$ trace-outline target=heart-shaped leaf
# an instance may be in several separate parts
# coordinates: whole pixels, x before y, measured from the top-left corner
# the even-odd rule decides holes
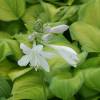
[[[79,20],[89,24],[97,27],[100,28],[100,11],[99,13],[100,9],[100,0],[90,0],[90,1],[81,7],[80,6],[79,15]]]
[[[100,52],[100,45],[99,47],[100,43],[100,37],[99,39],[100,35],[100,30],[97,28],[83,22],[79,21],[80,22],[77,22],[71,25],[70,30],[71,34],[73,38],[74,39],[78,41],[79,41],[79,42],[81,45],[83,50],[90,52]]]
[[[32,100],[45,100],[46,96],[46,89],[45,91],[46,87],[46,86],[44,82],[42,81],[44,81],[42,76],[44,76],[39,72],[34,72],[32,71],[15,80],[12,91],[12,98],[15,100],[29,99]]]
[[[82,49],[83,49],[89,52],[100,52],[100,45],[99,47],[100,41],[99,39],[100,35],[100,16],[99,18],[100,14],[99,12],[100,10],[100,0],[90,0],[89,2],[81,6],[79,12],[79,17],[78,22],[75,22],[75,23],[71,25],[70,30],[73,40],[74,39],[80,43],[82,47]]]
[[[100,79],[99,75],[100,77],[100,68],[90,68],[92,69],[88,69],[84,71],[85,82],[86,86],[97,91],[100,91],[100,81],[96,81]],[[91,64],[91,66],[92,66],[92,65]]]
[[[50,88],[53,94],[60,98],[64,100],[66,100],[70,98],[76,94],[80,88],[83,82],[83,80],[82,73],[78,73],[74,76],[72,78],[68,78],[67,76],[68,75],[63,73],[60,75],[58,75],[54,77],[53,78],[50,85]]]
[[[0,0],[0,20],[6,21],[17,20],[18,19],[24,14],[25,10],[25,0],[19,0],[21,1],[17,0]]]

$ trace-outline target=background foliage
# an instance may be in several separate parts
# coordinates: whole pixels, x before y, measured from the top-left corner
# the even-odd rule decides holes
[[[100,0],[42,0],[0,0],[0,100],[99,100],[100,98],[100,42]],[[62,44],[71,47],[76,50],[79,55],[80,63],[76,69],[75,69],[70,66],[58,56],[53,59],[49,61],[51,72],[47,73],[40,70],[37,72],[28,67],[24,67],[22,68],[17,65],[17,60],[23,55],[18,45],[22,42],[30,46],[31,45],[27,38],[33,28],[34,20],[41,19],[43,23],[55,23],[57,22],[64,23],[70,26],[68,31],[64,32],[64,36],[58,35],[59,36],[54,36],[50,43],[57,44]]]

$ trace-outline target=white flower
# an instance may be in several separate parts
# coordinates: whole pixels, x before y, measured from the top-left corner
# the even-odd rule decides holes
[[[42,36],[42,40],[46,42],[48,42],[48,40],[52,39],[53,35],[51,34],[46,34]]]
[[[50,26],[45,27],[44,32],[47,33],[62,33],[68,29],[70,27],[64,24],[61,24],[63,25],[59,25],[54,27],[48,27]]]
[[[28,47],[22,43],[21,42],[20,47],[23,51],[23,52],[25,55],[18,61],[18,65],[22,66],[26,66],[26,65],[30,64],[30,66],[34,67],[36,71],[38,68],[42,68],[46,71],[49,72],[49,66],[47,61],[45,60],[48,59],[52,58],[53,54],[53,53],[43,51],[43,45],[33,45],[32,49]]]
[[[55,34],[50,34],[52,33],[61,34],[69,28],[70,27],[64,24],[63,24],[61,25],[60,25],[53,27],[48,26],[44,27],[44,33],[48,33],[44,35],[43,34],[42,40],[46,42],[48,42],[48,40],[50,40],[53,36]]]
[[[51,45],[49,46],[56,50],[61,57],[69,64],[74,67],[76,67],[78,62],[79,62],[78,55],[77,54],[72,48],[64,46]]]

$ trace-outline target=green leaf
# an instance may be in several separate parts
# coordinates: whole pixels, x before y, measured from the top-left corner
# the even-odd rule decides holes
[[[0,97],[9,97],[10,96],[11,88],[9,84],[8,83],[4,78],[0,77]],[[0,100],[1,100],[1,99],[0,98]]]
[[[0,30],[8,33],[12,35],[13,35],[20,32],[24,32],[25,30],[24,24],[23,24],[21,20],[16,20],[18,21],[12,21],[8,22],[0,21]]]
[[[33,25],[35,20],[39,18],[40,15],[43,11],[43,9],[41,5],[39,4],[35,4],[37,5],[33,5],[26,9],[26,11],[23,17],[22,18],[22,19],[24,22],[26,26],[29,31],[33,31]]]
[[[100,11],[99,13],[100,9],[100,0],[90,0],[90,1],[81,7],[79,13],[79,20],[83,21],[84,22],[94,26],[100,28]]]
[[[70,78],[68,78],[66,74],[61,74],[54,77],[53,78],[50,85],[50,88],[53,94],[58,97],[64,100],[66,100],[70,98],[76,94],[82,85],[83,81],[83,78],[82,73],[78,72],[80,73],[78,73],[74,76]]]
[[[22,76],[32,70],[32,68],[15,68],[17,69],[13,69],[9,72],[9,76],[12,81],[13,81],[18,78]]]
[[[48,22],[53,20],[53,18],[54,18],[57,11],[57,8],[53,5],[49,3],[41,2],[42,8],[43,6],[44,13],[46,18],[44,18],[45,17],[41,14],[40,18],[44,21],[46,21],[47,18],[47,20]]]
[[[0,52],[2,52],[2,54],[0,56],[0,61],[4,60],[6,57],[12,55],[13,56],[15,60],[17,60],[21,57],[22,53],[19,47],[19,45],[17,41],[13,39],[12,39],[10,35],[6,33],[0,32]]]
[[[92,57],[94,58],[90,58],[86,60],[85,61],[85,62],[78,66],[79,69],[83,69],[92,68],[96,68],[100,67],[100,57]]]
[[[30,34],[15,34],[14,38],[20,43],[18,44],[23,43],[28,46],[31,47],[32,45],[32,44],[29,40],[28,38]]]
[[[39,4],[35,4],[37,5],[33,5],[26,9],[25,15],[23,17],[23,21],[27,22],[34,21],[34,19],[39,17],[40,14],[43,10],[42,6]]]
[[[16,68],[18,66],[14,64],[13,63],[6,59],[1,62],[0,63],[0,76],[7,77],[8,77],[8,75],[11,70]]]
[[[99,92],[100,90],[100,81],[98,81],[100,78],[100,68],[91,68],[83,71],[85,81],[85,85],[90,88],[95,90]]]
[[[83,98],[87,98],[92,97],[98,94],[98,92],[88,87],[83,84],[83,85],[79,91],[79,93]]]
[[[100,32],[100,16],[99,18],[100,14],[99,12],[100,8],[100,0],[89,0],[88,2],[81,6],[80,5],[79,16],[78,22],[75,23],[71,25],[70,29],[72,37],[72,38],[76,40],[81,44],[82,48],[83,49],[89,52],[100,52],[100,45],[99,47],[100,41],[99,42]]]
[[[94,96],[98,94],[99,92],[100,86],[99,85],[99,81],[96,80],[99,80],[100,67],[99,69],[100,65],[100,57],[95,57],[87,59],[84,63],[79,66],[79,69],[82,68],[81,72],[83,72],[84,78],[84,83],[82,87],[79,92],[82,96],[83,97],[85,98]]]
[[[69,24],[76,20],[78,16],[77,15],[78,9],[79,11],[79,6],[75,5],[73,6],[66,6],[62,7],[62,6],[59,8],[58,9],[56,15],[55,13],[54,21],[60,21],[65,23],[66,21],[68,25]]]
[[[0,0],[0,20],[6,21],[17,20],[18,19],[24,14],[25,10],[25,0],[19,0],[21,1],[17,0]]]
[[[85,62],[88,55],[88,53],[84,51],[79,54],[78,55],[78,56],[80,60],[78,64],[78,67],[76,68],[80,68],[80,65],[84,63]]]
[[[38,19],[41,19],[43,23],[53,20],[54,15],[55,15],[57,10],[55,6],[48,3],[41,2],[41,4],[39,4],[33,5],[26,9],[26,12],[24,16],[23,15],[23,20],[25,23],[27,25],[31,27],[33,27],[33,22]]]
[[[15,100],[27,99],[34,100],[45,100],[45,93],[44,90],[45,92],[44,88],[47,86],[44,84],[42,83],[44,83],[42,79],[42,75],[41,77],[42,74],[39,72],[34,72],[32,71],[15,80],[12,91],[12,98]]]
[[[100,30],[99,29],[88,24],[84,23],[80,21],[78,22],[77,22],[71,25],[70,29],[71,33],[73,39],[79,41],[79,42],[81,45],[83,50],[90,52],[100,52],[100,45],[99,47],[100,43],[100,37],[99,39],[100,35]]]

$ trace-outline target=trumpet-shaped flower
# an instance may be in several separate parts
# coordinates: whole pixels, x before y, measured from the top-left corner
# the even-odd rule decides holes
[[[63,25],[59,25],[54,27],[50,27],[48,26],[44,28],[44,33],[48,33],[44,35],[43,34],[42,40],[46,42],[48,42],[48,40],[50,40],[53,36],[55,34],[50,34],[52,33],[61,34],[69,28],[69,26],[62,24]]]
[[[26,46],[26,45],[22,43],[21,42],[20,47],[25,55],[18,61],[18,65],[23,66],[28,66],[26,65],[30,64],[30,66],[34,67],[36,71],[38,68],[41,68],[48,72],[49,72],[49,66],[47,60],[48,59],[52,58],[53,55],[54,54],[49,52],[43,51],[43,45],[33,45],[32,49]]]
[[[61,24],[63,25],[59,25],[54,27],[47,27],[44,29],[45,33],[62,33],[68,29],[70,27],[64,24]]]
[[[51,45],[49,46],[56,50],[61,57],[69,64],[74,67],[76,67],[78,62],[79,62],[78,55],[77,54],[72,48],[64,46]]]

